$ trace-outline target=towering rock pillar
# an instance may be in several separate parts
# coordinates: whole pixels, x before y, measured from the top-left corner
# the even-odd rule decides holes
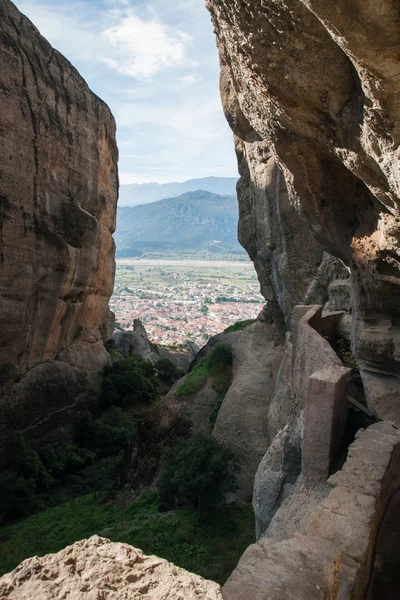
[[[108,314],[108,301],[113,289],[115,263],[114,259],[115,247],[112,237],[115,225],[118,184],[117,164],[118,154],[115,137],[115,122],[107,106],[94,94],[73,66],[43,38],[33,24],[8,0],[0,1],[0,388],[8,390],[12,381],[40,363],[59,357],[82,369],[86,374],[107,361],[100,330]]]
[[[253,212],[241,217],[241,230],[244,237],[247,222],[259,223],[260,218],[249,203],[249,196],[265,198],[265,218],[280,240],[258,238],[252,251],[265,275],[264,288],[288,321],[288,289],[296,290],[298,303],[319,259],[315,243],[301,231],[301,217],[308,222],[309,230],[322,249],[341,260],[352,276],[352,342],[361,370],[369,405],[380,417],[400,423],[399,387],[400,381],[400,172],[399,168],[400,118],[398,59],[400,45],[399,6],[391,1],[357,0],[207,0],[216,32],[222,67],[222,97],[227,117],[236,135],[242,179],[239,185],[240,202]],[[284,180],[260,178],[272,159]],[[285,243],[291,249],[292,263],[296,270],[284,268],[282,247]],[[281,212],[294,215],[288,219],[277,219]]]
[[[118,180],[117,175],[117,152],[114,120],[107,106],[93,93],[73,66],[44,39],[30,21],[19,12],[9,0],[0,0],[0,245],[0,364],[12,363],[20,374],[38,363],[54,357],[77,337],[82,329],[97,330],[106,316],[114,278],[114,246],[112,235],[115,225]]]

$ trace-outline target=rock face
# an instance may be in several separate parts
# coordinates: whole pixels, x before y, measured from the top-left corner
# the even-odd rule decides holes
[[[254,477],[261,460],[275,436],[286,424],[292,410],[292,399],[289,373],[291,362],[291,342],[286,342],[273,322],[261,318],[240,331],[219,334],[210,339],[208,343],[198,354],[192,364],[193,367],[219,344],[229,344],[232,349],[232,373],[230,386],[223,399],[218,391],[218,383],[210,372],[199,388],[183,397],[177,396],[177,391],[189,375],[176,382],[158,407],[161,426],[166,428],[179,417],[189,423],[191,434],[212,434],[215,438],[234,452],[240,464],[237,495],[240,500],[248,501],[252,498]],[[300,472],[299,464],[294,481]]]
[[[5,600],[52,600],[56,598],[66,598],[70,600],[99,599],[117,600],[126,599],[161,600],[166,598],[173,600],[223,600],[219,585],[188,572],[154,556],[147,556],[140,551],[126,544],[114,543],[94,535],[92,538],[78,542],[56,554],[30,558],[19,565],[14,571],[0,578],[0,597]]]
[[[25,439],[34,443],[37,439],[42,443],[58,441],[60,434],[60,429],[67,423],[72,421],[77,411],[85,408],[85,393],[87,389],[87,379],[81,370],[59,361],[48,361],[30,370],[19,382],[15,383],[1,399],[1,410],[0,439],[10,431],[17,430],[23,432]]]
[[[135,319],[133,323],[133,327],[132,331],[118,331],[113,334],[113,339],[115,343],[116,350],[121,353],[124,357],[141,358],[150,362],[155,363],[159,358],[148,338],[147,333],[140,319]]]
[[[241,470],[238,476],[239,489],[238,494],[242,500],[249,501],[252,497],[254,478],[258,465],[277,432],[284,426],[290,413],[290,393],[276,394],[276,387],[284,352],[282,337],[272,323],[257,321],[242,331],[232,346],[233,354],[233,380],[220,408],[213,432],[213,436],[233,451],[240,460]]]
[[[258,267],[264,293],[272,306],[275,321],[288,321],[292,302],[303,303],[311,289],[325,291],[318,285],[311,285],[324,271],[320,248],[304,229],[300,218],[305,218],[314,238],[323,249],[343,261],[351,275],[352,334],[353,346],[360,365],[369,405],[379,416],[400,423],[398,396],[400,369],[400,289],[399,144],[399,86],[397,74],[400,38],[398,6],[389,0],[381,2],[353,0],[330,3],[319,0],[207,0],[216,32],[222,67],[221,90],[226,116],[234,131],[241,175],[238,187],[241,207],[240,237]],[[321,302],[317,297],[308,297],[306,302]]]
[[[165,358],[172,362],[176,368],[186,373],[198,350],[198,346],[192,342],[188,341],[185,345],[186,351],[177,350],[173,348],[152,344],[149,339],[145,328],[140,319],[134,319],[132,331],[116,331],[112,337],[115,343],[116,350],[121,353],[124,357],[141,358],[154,364],[158,362],[161,358]]]
[[[98,331],[108,313],[108,301],[114,282],[114,243],[112,237],[115,225],[118,178],[114,120],[107,106],[93,94],[75,68],[45,40],[31,22],[19,12],[9,0],[0,0],[0,180],[0,365],[11,365],[20,375],[40,362],[55,358],[61,351],[63,360],[68,360],[67,349],[83,333],[96,336],[87,342],[93,346],[96,365],[98,361],[100,335]],[[70,358],[75,365],[79,360],[76,355]]]
[[[312,489],[300,482],[293,495],[286,500],[275,515],[268,530],[268,536],[248,548],[240,560],[239,564],[223,588],[224,600],[277,600],[281,598],[303,600],[324,598],[350,600],[398,598],[399,583],[398,570],[399,543],[398,506],[400,439],[399,431],[386,423],[379,423],[358,432],[354,443],[350,446],[347,460],[343,468],[330,477],[326,483]],[[381,536],[383,530],[387,539]]]

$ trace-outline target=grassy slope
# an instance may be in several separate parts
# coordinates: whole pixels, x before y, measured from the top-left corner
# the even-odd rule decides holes
[[[32,516],[20,522],[0,528],[0,574],[10,571],[21,561],[29,556],[53,553],[76,541],[98,534],[114,541],[125,542],[140,548],[148,554],[155,554],[208,579],[223,583],[232,571],[245,548],[254,541],[254,521],[251,504],[231,504],[205,510],[199,521],[195,512],[188,510],[177,510],[164,513],[157,512],[157,492],[147,492],[138,500],[125,507],[109,504],[102,504],[100,496],[89,495]]]

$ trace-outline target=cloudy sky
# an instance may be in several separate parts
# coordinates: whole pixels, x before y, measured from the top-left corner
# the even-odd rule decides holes
[[[231,133],[223,116],[218,89],[219,66],[212,25],[202,0],[13,0],[18,8],[32,20],[44,36],[73,63],[90,85],[91,89],[107,102],[116,117],[120,152],[120,183],[182,181],[190,178],[208,176],[236,176],[237,172]]]

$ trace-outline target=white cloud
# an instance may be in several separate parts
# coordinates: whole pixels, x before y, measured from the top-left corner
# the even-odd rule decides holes
[[[154,17],[150,20],[146,21],[133,14],[122,19],[114,26],[105,30],[102,35],[117,51],[113,58],[101,58],[106,65],[122,74],[137,78],[145,78],[152,77],[165,67],[178,66],[183,64],[185,59],[185,46],[191,39],[188,34],[179,30],[173,32],[169,26],[160,22]]]
[[[187,75],[181,79],[181,83],[184,85],[192,85],[198,83],[199,83],[202,81],[202,77],[198,75],[190,74],[191,75]]]
[[[177,0],[174,4],[162,0],[117,0],[14,0],[15,4],[30,17],[52,44],[67,56],[86,79],[93,90],[108,103],[116,118],[120,158],[121,182],[180,181],[191,178],[212,175],[228,176],[237,174],[231,133],[224,118],[218,91],[219,65],[210,19],[202,0]]]

